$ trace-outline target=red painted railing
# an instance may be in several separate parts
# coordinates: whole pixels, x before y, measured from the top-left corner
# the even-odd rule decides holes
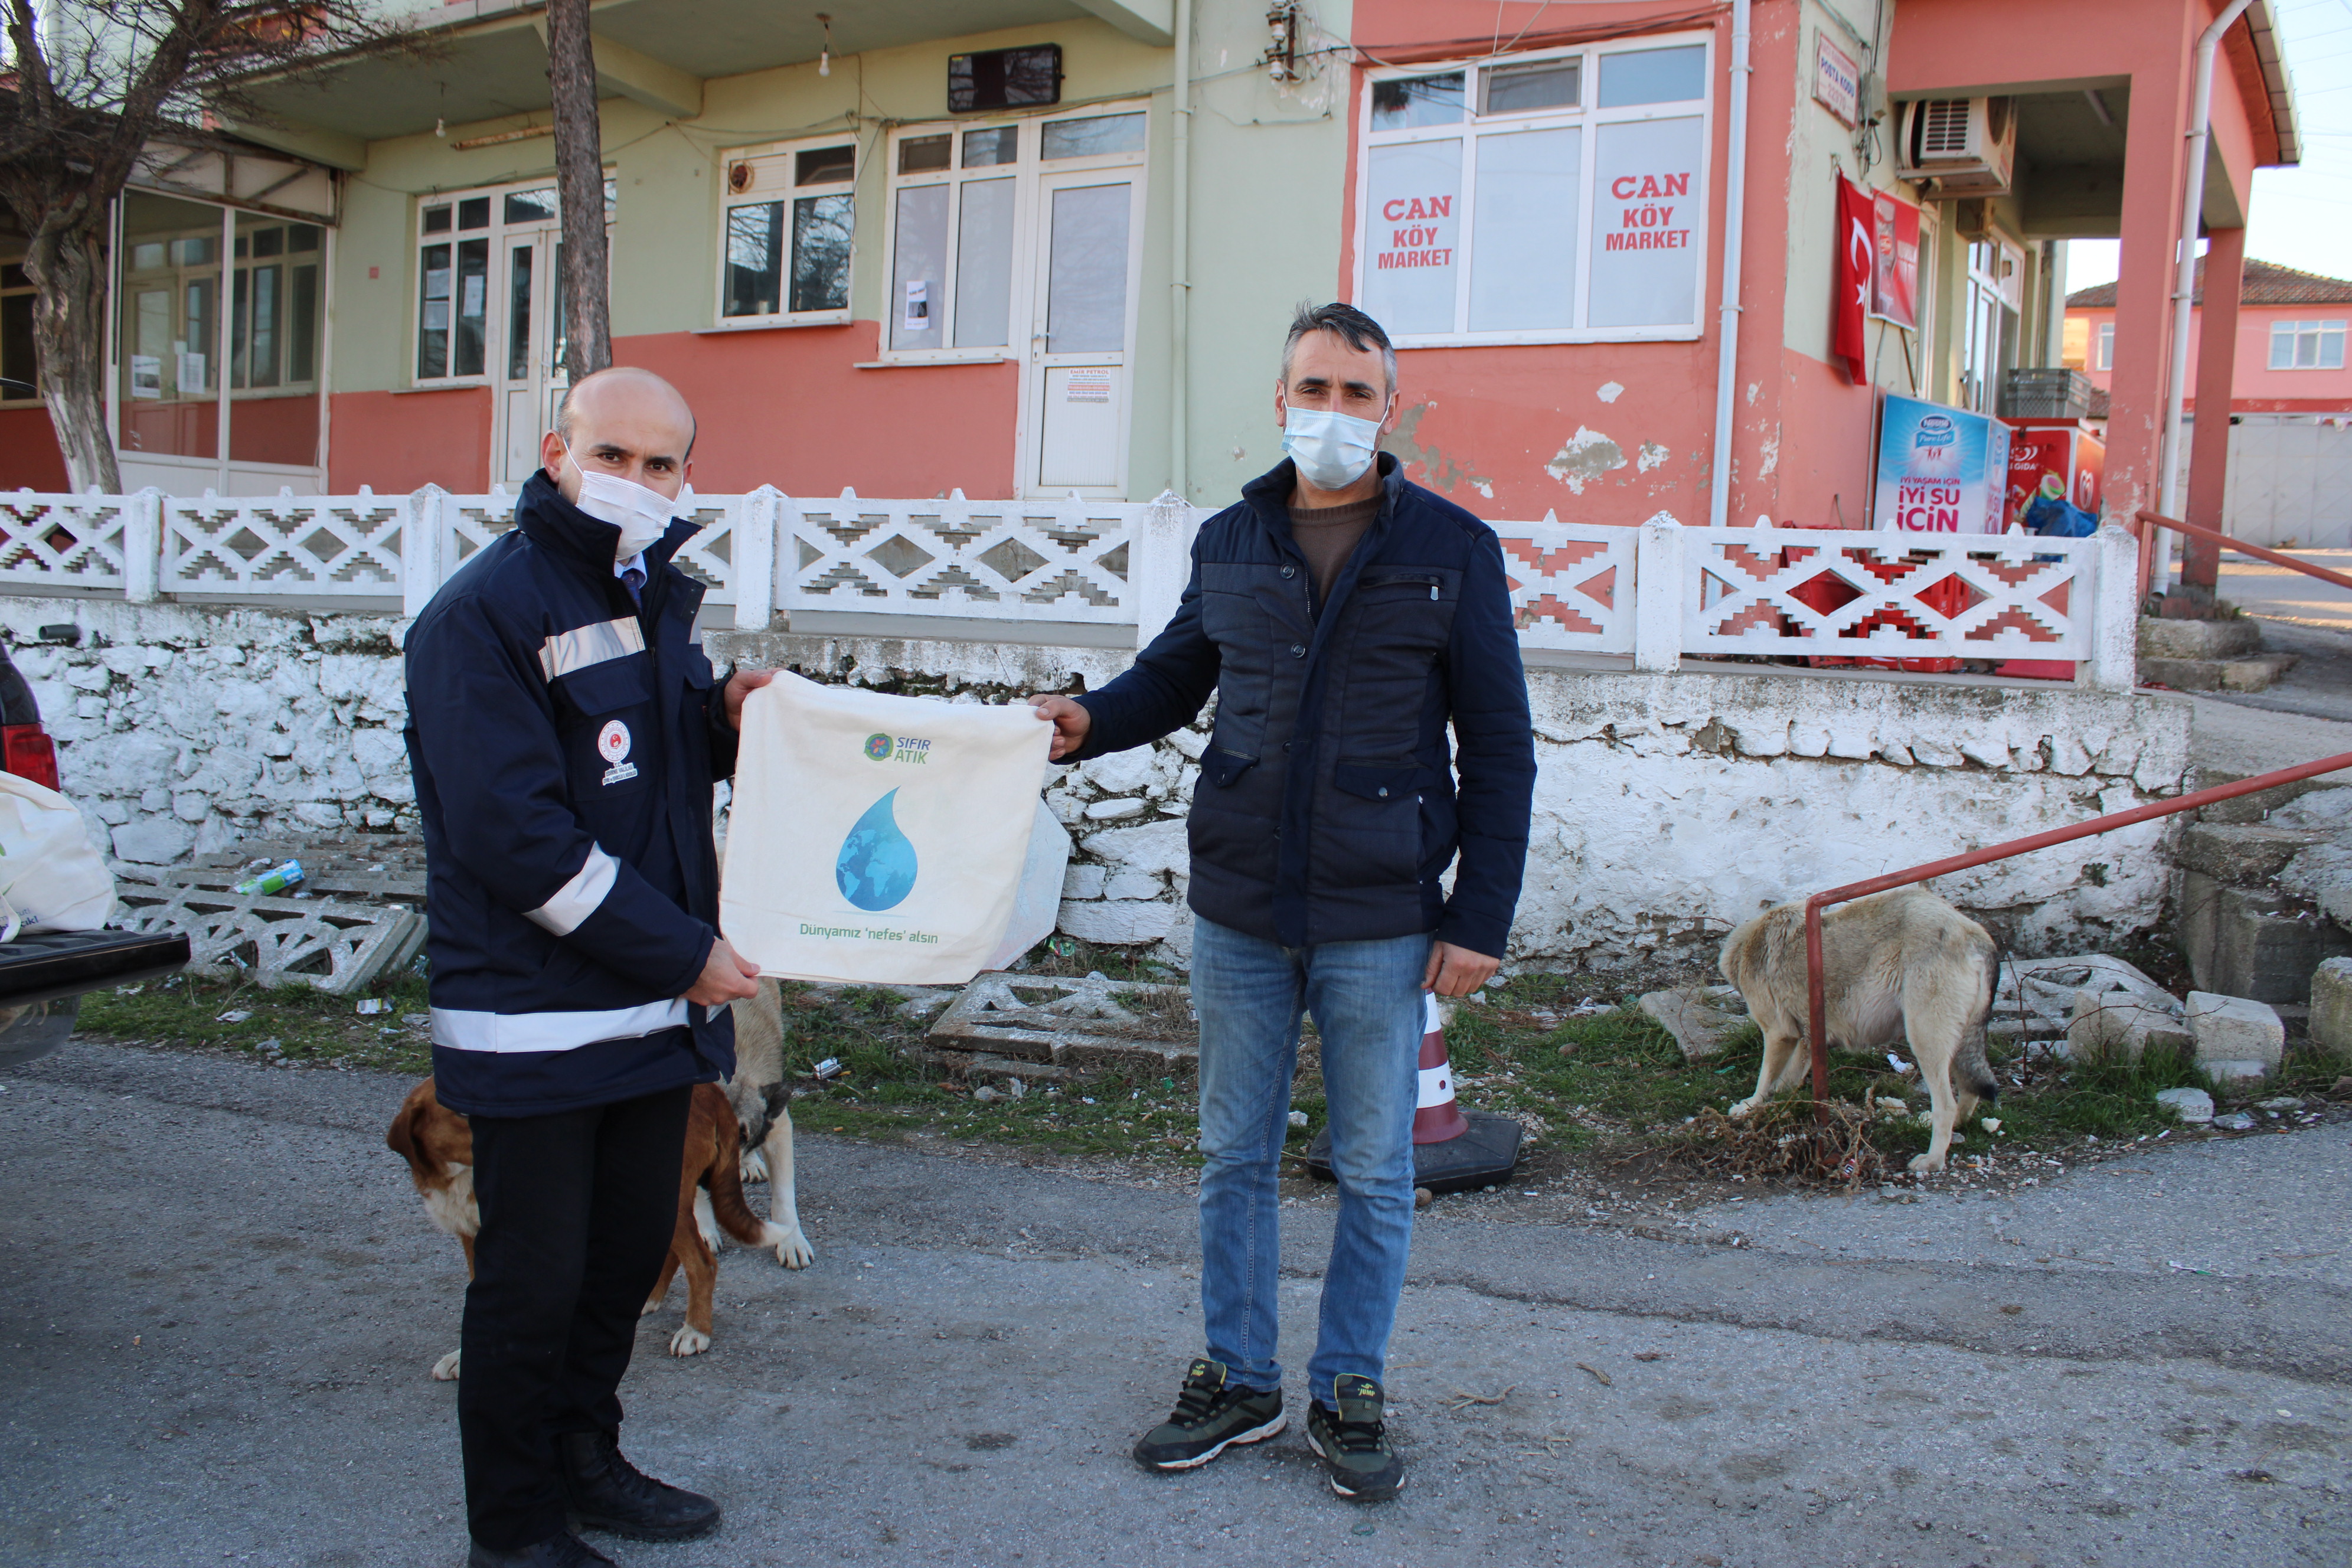
[[[2212,542],[2224,549],[2297,571],[2344,588],[2352,589],[2352,577],[2263,547],[2243,542],[2218,531],[2142,510],[2136,513],[2143,562],[2151,558],[2152,531],[2158,529],[2169,530]]]
[[[1826,1116],[1827,1046],[1822,965],[1822,910],[1826,907],[2040,849],[2328,773],[2352,769],[2352,752],[2116,813],[1814,894],[1804,908],[1813,1093],[1821,1115]],[[2352,581],[2320,572],[2350,587]]]

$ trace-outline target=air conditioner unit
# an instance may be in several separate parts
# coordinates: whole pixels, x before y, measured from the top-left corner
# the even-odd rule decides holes
[[[1914,100],[1905,104],[1897,145],[1898,172],[1904,178],[1930,184],[1935,198],[2006,195],[2011,187],[2015,160],[2015,118],[2011,99],[2003,98]]]

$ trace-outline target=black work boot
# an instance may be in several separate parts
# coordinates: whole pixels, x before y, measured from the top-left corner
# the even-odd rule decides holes
[[[495,1551],[476,1542],[471,1547],[467,1568],[594,1568],[597,1564],[616,1568],[613,1561],[566,1530],[524,1548],[513,1551]]]
[[[644,1541],[680,1541],[701,1536],[718,1526],[721,1510],[711,1499],[645,1477],[619,1452],[616,1436],[600,1432],[570,1432],[558,1436],[559,1468],[568,1504],[579,1525]]]

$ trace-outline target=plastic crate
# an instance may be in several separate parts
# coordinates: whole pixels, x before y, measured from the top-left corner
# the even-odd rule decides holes
[[[2066,367],[2042,368],[2012,368],[2007,373],[1999,414],[2001,418],[2077,419],[2087,416],[2095,385],[2084,374]]]

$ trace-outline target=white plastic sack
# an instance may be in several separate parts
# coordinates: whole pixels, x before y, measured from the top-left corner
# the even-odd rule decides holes
[[[92,931],[101,928],[115,905],[114,881],[79,811],[64,795],[13,773],[0,773],[0,900],[20,919],[26,932]]]
[[[721,884],[721,930],[739,952],[768,974],[784,978],[901,984],[962,984],[990,963],[1006,934],[1024,875],[1052,731],[1027,705],[956,704],[824,685],[782,673],[746,700]]]

